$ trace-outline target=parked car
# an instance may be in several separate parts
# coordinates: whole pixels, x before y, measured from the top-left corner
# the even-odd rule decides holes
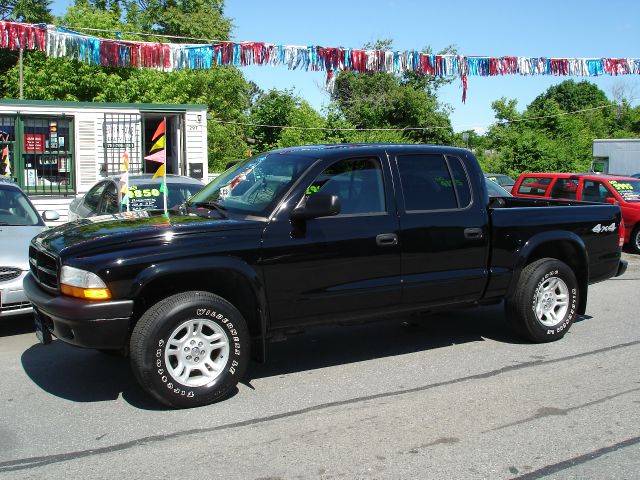
[[[120,176],[113,176],[102,179],[83,196],[78,197],[72,201],[69,207],[69,221],[77,220],[77,219],[118,213],[125,209],[119,200],[120,182]],[[151,180],[153,174],[129,175],[129,211],[139,211],[153,209],[163,209],[163,199],[160,189],[160,179]],[[190,177],[174,175],[167,175],[167,208],[171,209],[180,205],[205,185],[201,181]]]
[[[640,178],[640,173],[634,173],[636,174],[632,174],[631,177],[634,178]]]
[[[495,182],[488,178],[485,178],[485,182],[486,184],[489,197],[510,197],[513,195],[508,191]]]
[[[492,181],[496,183],[509,192],[511,192],[512,188],[515,183],[514,179],[506,175],[500,174],[486,173],[485,177]]]
[[[32,310],[30,304],[24,293],[22,283],[29,270],[28,250],[31,239],[46,228],[45,223],[25,194],[18,185],[4,177],[0,177],[0,318],[26,313]],[[56,211],[45,211],[43,215],[46,221],[55,221],[60,217]]]
[[[540,197],[614,204],[619,204],[623,216],[625,232],[624,242],[636,253],[640,253],[640,179],[631,177],[589,173],[585,174],[557,173],[528,173],[520,175],[513,189],[514,196],[540,198]]]
[[[401,313],[506,302],[508,320],[519,334],[533,343],[560,340],[586,306],[588,285],[625,272],[619,245],[621,217],[619,206],[509,197],[500,198],[500,208],[492,208],[478,162],[470,151],[451,147],[420,145],[349,144],[294,147],[268,152],[243,161],[214,180],[167,218],[156,211],[143,211],[140,216],[72,223],[41,234],[31,243],[32,273],[25,279],[25,290],[36,307],[36,328],[42,343],[49,343],[52,334],[64,342],[83,347],[129,352],[133,372],[140,385],[157,400],[173,407],[194,407],[223,399],[242,378],[252,355],[264,362],[268,339],[318,324],[396,317]]]

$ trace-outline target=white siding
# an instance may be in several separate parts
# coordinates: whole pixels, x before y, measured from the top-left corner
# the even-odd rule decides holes
[[[196,111],[187,111],[185,117],[185,129],[186,157],[187,171],[181,173],[184,175],[189,175],[189,164],[201,164],[203,167],[203,181],[206,181],[208,168],[207,147],[207,127],[206,110]]]
[[[76,197],[72,194],[67,196],[32,195],[29,197],[36,209],[41,215],[46,210],[56,210],[60,215],[60,220],[53,222],[46,222],[48,226],[53,226],[68,222],[68,210],[69,204]]]
[[[97,148],[96,141],[97,137],[95,116],[77,116],[77,135],[75,141],[77,154],[76,161],[76,187],[78,192],[85,192],[98,180],[98,173],[96,161],[97,155]]]

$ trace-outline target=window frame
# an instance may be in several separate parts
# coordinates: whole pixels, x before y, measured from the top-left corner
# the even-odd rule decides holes
[[[474,191],[465,162],[459,157],[453,154],[421,152],[423,153],[399,153],[395,154],[395,165],[400,186],[402,205],[402,209],[405,214],[419,214],[433,212],[456,212],[470,210],[474,204]],[[400,156],[426,156],[424,155],[438,156],[443,159],[451,180],[455,200],[458,207],[453,208],[437,209],[428,209],[408,210],[406,207],[404,186],[402,183],[402,176],[399,163]],[[464,172],[470,189],[471,201],[466,207],[460,207],[460,202],[458,193],[455,187],[454,179],[448,157],[456,158],[462,166]]]
[[[305,182],[305,187],[302,198],[297,204],[300,205],[307,197],[306,193],[308,189],[315,181],[319,177],[328,169],[340,162],[346,161],[369,160],[374,160],[378,162],[379,170],[381,174],[382,189],[383,193],[384,210],[379,212],[347,213],[340,213],[336,215],[325,217],[319,217],[314,220],[322,220],[338,218],[363,217],[384,216],[390,214],[390,207],[391,205],[389,201],[387,187],[385,180],[384,164],[379,155],[371,154],[369,155],[362,155],[351,157],[346,157],[335,159],[325,166],[315,175],[313,177],[310,182]]]

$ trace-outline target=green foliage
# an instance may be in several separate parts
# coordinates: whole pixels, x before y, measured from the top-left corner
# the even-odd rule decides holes
[[[51,0],[0,0],[0,20],[10,20],[29,23],[43,23],[50,22],[53,18],[50,7],[51,5]]]
[[[592,141],[597,138],[626,138],[638,136],[640,128],[638,108],[632,109],[627,105],[615,106],[597,86],[586,81],[578,82],[568,80],[550,88],[538,97],[520,114],[517,110],[517,101],[503,98],[492,103],[497,122],[487,133],[488,144],[484,147],[492,152],[481,158],[484,167],[496,172],[516,176],[525,171],[553,171],[572,172],[587,171],[592,158]]]
[[[287,146],[324,143],[327,137],[326,133],[323,129],[326,125],[325,119],[306,102],[289,90],[279,91],[274,89],[258,96],[251,110],[250,119],[252,123],[263,125],[280,126],[289,126],[294,128],[253,127],[251,135],[256,141],[256,151],[263,151]]]

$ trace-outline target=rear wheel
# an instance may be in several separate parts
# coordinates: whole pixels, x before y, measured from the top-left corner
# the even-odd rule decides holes
[[[230,303],[218,296],[207,292],[194,291],[174,295],[156,304],[144,314],[134,329],[130,343],[130,355],[133,372],[144,389],[165,405],[182,408],[206,405],[223,398],[234,388],[242,377],[248,365],[250,342],[249,334],[245,321],[239,311]]]
[[[568,265],[556,259],[548,258],[543,258],[528,265],[524,268],[513,296],[506,303],[506,311],[509,322],[517,333],[529,340],[540,343],[554,341],[563,337],[569,329],[576,317],[579,293],[577,280],[574,273]]]

